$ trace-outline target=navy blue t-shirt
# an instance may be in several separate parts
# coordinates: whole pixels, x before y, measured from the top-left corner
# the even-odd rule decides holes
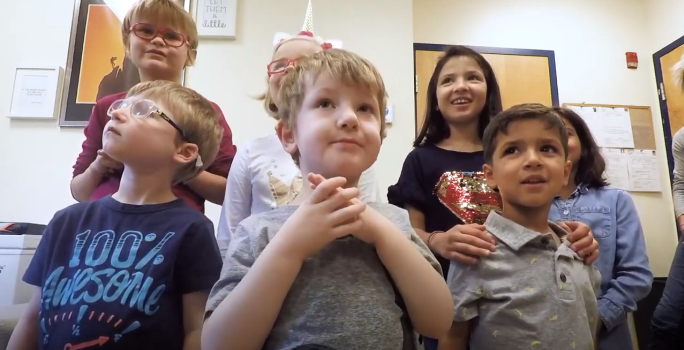
[[[29,284],[41,287],[42,293],[39,322],[40,334],[39,349],[146,349],[182,350],[184,339],[182,295],[190,293],[210,290],[219,277],[222,264],[212,222],[201,213],[189,207],[180,199],[165,204],[143,205],[122,204],[109,196],[96,201],[76,204],[56,213],[46,230],[23,280]]]

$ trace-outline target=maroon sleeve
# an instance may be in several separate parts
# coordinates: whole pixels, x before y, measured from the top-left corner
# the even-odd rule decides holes
[[[84,173],[85,171],[97,157],[97,151],[102,148],[102,135],[106,124],[108,120],[107,111],[112,102],[126,95],[121,93],[104,97],[97,102],[93,108],[87,125],[84,130],[85,139],[82,144],[82,151],[78,156],[76,162],[73,167],[73,177]]]
[[[227,178],[232,162],[236,152],[236,148],[233,144],[232,139],[232,132],[221,110],[218,105],[212,103],[219,116],[219,122],[224,131],[219,150],[217,155],[214,161],[207,169],[208,172]]]

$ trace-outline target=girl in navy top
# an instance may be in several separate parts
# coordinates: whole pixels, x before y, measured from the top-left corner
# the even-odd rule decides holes
[[[502,111],[500,91],[493,69],[483,56],[471,49],[463,46],[450,46],[438,61],[428,86],[424,125],[414,142],[414,150],[409,153],[404,163],[398,182],[388,189],[388,202],[408,210],[412,225],[418,234],[435,254],[442,266],[445,277],[448,273],[450,260],[456,260],[469,264],[477,264],[477,258],[486,256],[495,249],[493,238],[485,232],[482,223],[491,209],[496,209],[499,205],[498,195],[483,184],[481,171],[484,164],[482,140],[483,133],[491,118]],[[582,255],[588,255],[597,250],[597,244],[593,239],[587,226],[576,223],[569,223],[575,232],[568,238],[576,243],[572,246]],[[423,337],[425,350],[437,349],[437,340]],[[592,256],[585,260],[590,264],[596,258]]]
[[[621,189],[610,187],[603,177],[605,162],[584,120],[572,110],[564,108],[555,108],[556,112],[561,115],[568,132],[568,159],[574,164],[569,181],[560,194],[554,201],[550,213],[550,220],[577,220],[588,224],[599,242],[600,252],[597,265],[602,277],[601,289],[598,299],[600,322],[598,338],[599,350],[626,349],[633,349],[632,339],[627,320],[628,313],[635,311],[639,300],[647,296],[651,288],[653,277],[649,265],[642,228],[636,208],[629,194]]]

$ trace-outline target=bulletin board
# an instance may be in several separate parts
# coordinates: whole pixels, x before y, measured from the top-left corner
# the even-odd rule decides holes
[[[661,187],[653,121],[650,107],[642,106],[571,103],[565,103],[562,107],[571,108],[583,118],[589,127],[606,163],[605,175],[611,185],[632,192],[662,192]]]
[[[577,106],[578,107],[587,107],[620,108],[624,108],[629,110],[635,149],[654,150],[656,149],[656,145],[653,121],[652,117],[651,108],[647,106],[619,105],[595,104],[571,103],[564,103],[563,107]]]

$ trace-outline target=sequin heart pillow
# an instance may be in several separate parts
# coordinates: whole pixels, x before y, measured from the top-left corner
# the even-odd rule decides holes
[[[475,223],[480,224],[484,223],[491,210],[500,210],[502,205],[500,195],[489,187],[486,183],[484,173],[480,172],[447,172],[441,176],[435,188],[435,194],[443,205],[444,205],[455,215],[466,224],[470,224]]]

